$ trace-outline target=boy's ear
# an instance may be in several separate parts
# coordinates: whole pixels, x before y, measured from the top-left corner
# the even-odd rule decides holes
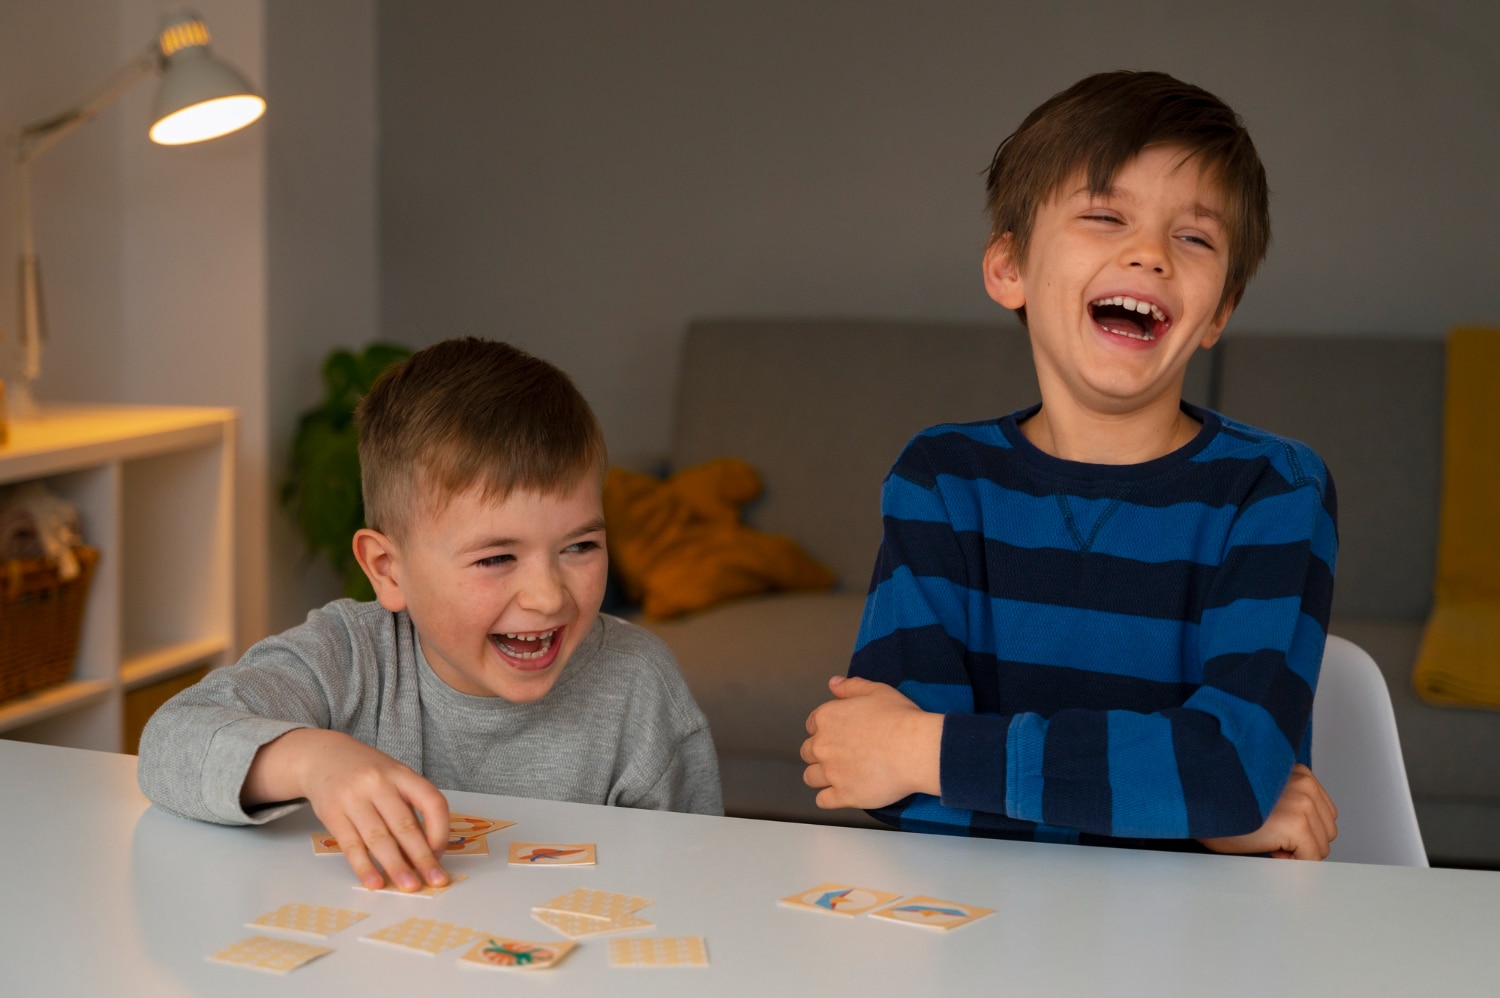
[[[984,255],[982,265],[985,288],[990,297],[1005,308],[1013,310],[1025,307],[1026,299],[1023,278],[1013,252],[1014,238],[1013,233],[1005,233],[991,242]]]
[[[386,535],[368,528],[361,528],[353,537],[353,553],[370,582],[381,605],[390,612],[397,612],[406,608],[407,602],[399,580],[398,563],[398,553],[393,541]]]
[[[1208,349],[1217,343],[1233,312],[1235,305],[1231,302],[1226,302],[1200,343],[1200,349]]]

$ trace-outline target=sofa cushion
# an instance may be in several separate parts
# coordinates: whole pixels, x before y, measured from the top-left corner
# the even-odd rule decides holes
[[[1332,473],[1338,497],[1340,546],[1333,606],[1335,616],[1423,621],[1431,602],[1440,489],[1445,354],[1443,342],[1361,336],[1255,335],[1229,333],[1220,341],[1217,407],[1225,415],[1307,443],[1322,457]],[[1399,667],[1409,671],[1415,656],[1407,656]]]
[[[828,678],[846,674],[863,606],[863,596],[826,591],[820,593],[774,593],[732,601],[701,612],[664,622],[638,618],[637,622],[660,636],[673,649],[695,698],[708,717],[718,753],[799,761],[807,715],[829,697]]]

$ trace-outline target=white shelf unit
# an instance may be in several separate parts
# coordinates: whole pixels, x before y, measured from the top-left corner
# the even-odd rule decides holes
[[[36,416],[11,421],[8,444],[0,445],[0,487],[37,480],[78,506],[86,542],[102,552],[87,599],[79,649],[71,679],[62,685],[0,703],[0,737],[110,751],[121,751],[123,694],[198,667],[225,665],[235,657],[233,506],[235,415],[233,409],[110,405],[44,406]]]

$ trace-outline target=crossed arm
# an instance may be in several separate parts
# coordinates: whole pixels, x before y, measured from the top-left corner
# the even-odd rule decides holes
[[[807,765],[804,782],[818,791],[816,802],[822,808],[878,808],[917,792],[941,797],[940,762],[943,715],[925,711],[890,685],[857,678],[833,677],[828,685],[835,698],[814,709],[807,721],[808,738],[803,743],[800,756]],[[1277,858],[1324,859],[1336,834],[1337,809],[1309,768],[1295,764],[1280,798],[1263,825],[1257,831],[1237,836],[1199,839],[1209,850],[1233,854],[1268,853]]]

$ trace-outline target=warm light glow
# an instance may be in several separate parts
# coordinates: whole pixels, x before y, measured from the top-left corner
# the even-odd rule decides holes
[[[159,120],[151,128],[149,134],[152,141],[165,145],[178,145],[204,141],[226,135],[250,124],[262,116],[266,102],[258,96],[241,94],[205,101],[186,107]]]
[[[165,26],[159,34],[158,44],[164,57],[169,58],[177,52],[187,48],[198,46],[208,46],[211,42],[211,36],[204,21],[195,18],[183,21],[176,21]]]

